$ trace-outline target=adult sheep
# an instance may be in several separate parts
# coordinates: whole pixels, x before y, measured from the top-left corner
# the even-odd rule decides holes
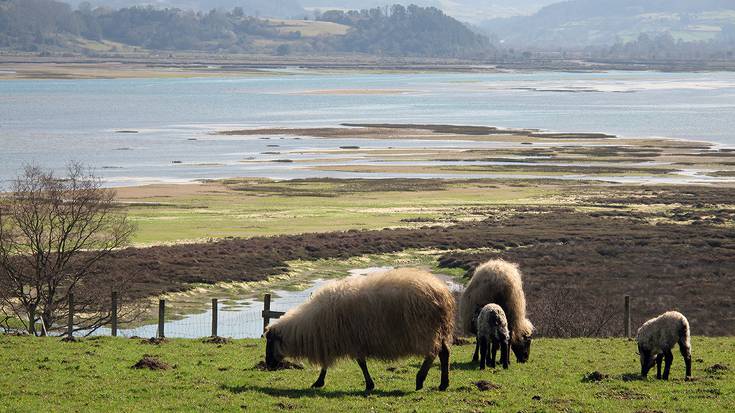
[[[641,366],[641,376],[645,378],[655,362],[657,366],[657,378],[662,379],[661,366],[663,360],[665,360],[665,368],[663,374],[663,379],[668,381],[671,363],[673,359],[672,348],[678,343],[680,351],[684,359],[686,368],[686,378],[691,377],[691,354],[690,329],[688,321],[684,315],[675,311],[669,311],[644,323],[637,332],[637,340]]]
[[[415,269],[397,269],[383,273],[338,281],[319,290],[309,301],[289,311],[276,323],[266,330],[266,364],[269,369],[275,369],[284,357],[306,360],[321,367],[320,375],[312,387],[317,388],[324,386],[327,369],[340,359],[349,358],[356,360],[364,376],[367,392],[375,387],[367,368],[366,359],[393,360],[416,355],[425,357],[416,377],[416,390],[421,389],[436,356],[440,357],[441,375],[440,391],[448,388],[449,352],[453,331],[454,300],[446,284],[427,272]]]
[[[476,315],[479,309],[490,303],[496,303],[503,309],[506,315],[510,332],[510,346],[518,362],[525,363],[530,356],[531,338],[533,331],[533,325],[526,317],[526,303],[521,274],[517,265],[497,259],[488,261],[477,268],[465,289],[460,300],[460,315],[462,327],[466,333],[476,334]],[[479,350],[479,342],[476,346],[473,361],[477,361]]]

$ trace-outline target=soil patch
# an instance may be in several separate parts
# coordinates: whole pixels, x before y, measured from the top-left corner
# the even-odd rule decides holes
[[[605,380],[609,376],[598,371],[594,371],[586,375],[582,378],[582,382],[586,383],[595,382],[599,382]]]
[[[149,356],[145,356],[140,360],[136,364],[131,367],[137,369],[162,370],[168,370],[172,368],[170,365],[162,361],[155,357]]]
[[[204,343],[213,344],[217,344],[221,345],[224,344],[228,344],[232,342],[233,341],[229,338],[223,337],[216,336],[218,337],[208,337],[203,339],[202,342]]]
[[[166,340],[165,338],[157,337],[152,337],[150,338],[141,340],[140,344],[159,345],[163,344],[167,341]]]
[[[485,380],[481,380],[474,383],[477,388],[481,391],[486,391],[499,389],[500,387],[501,386],[497,385]]]

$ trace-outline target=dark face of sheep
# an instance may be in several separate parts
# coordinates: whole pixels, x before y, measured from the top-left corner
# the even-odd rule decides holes
[[[651,351],[646,349],[639,345],[638,349],[640,358],[641,370],[641,376],[645,378],[652,367],[655,363],[655,358],[652,354]]]
[[[266,331],[265,336],[267,341],[266,348],[266,353],[265,357],[266,361],[266,367],[270,370],[275,370],[279,365],[282,361],[284,357],[282,350],[282,340],[278,335],[271,331]]]
[[[523,363],[527,362],[530,356],[531,344],[532,340],[531,336],[524,336],[518,341],[512,342],[511,347],[516,358],[519,363]]]

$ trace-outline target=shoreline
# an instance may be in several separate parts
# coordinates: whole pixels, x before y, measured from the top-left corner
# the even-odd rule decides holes
[[[504,73],[549,72],[590,73],[613,71],[637,72],[708,73],[735,71],[735,61],[701,62],[679,61],[614,61],[549,59],[521,61],[493,61],[426,58],[397,58],[385,56],[353,55],[279,57],[270,55],[245,54],[224,55],[190,52],[174,52],[126,55],[118,54],[102,57],[68,56],[39,57],[33,54],[0,52],[0,80],[19,79],[98,79],[139,78],[180,77],[243,76],[271,72],[285,74],[294,69],[317,72],[412,73]],[[74,68],[78,71],[63,71],[64,67]],[[14,67],[28,75],[14,73]]]

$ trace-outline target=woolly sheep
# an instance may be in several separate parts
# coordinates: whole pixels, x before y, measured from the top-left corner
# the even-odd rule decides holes
[[[501,352],[501,362],[504,369],[508,369],[508,345],[510,338],[506,316],[502,308],[498,304],[486,304],[480,311],[477,318],[477,338],[480,348],[480,369],[483,370],[486,364],[494,369],[496,365],[496,359],[498,348]],[[491,349],[488,348],[488,343],[491,343]]]
[[[460,299],[460,317],[463,330],[470,334],[476,334],[476,328],[473,322],[477,310],[489,303],[496,303],[503,309],[507,317],[511,340],[510,345],[518,362],[526,362],[530,355],[531,338],[533,331],[533,326],[526,316],[526,304],[525,295],[523,291],[522,276],[517,265],[496,258],[479,266],[475,271]],[[473,362],[478,360],[479,343],[477,343],[473,358]]]
[[[669,311],[644,323],[637,332],[637,340],[641,366],[641,376],[645,378],[655,362],[657,366],[657,378],[662,379],[661,369],[662,360],[666,360],[663,375],[663,380],[668,380],[673,355],[671,351],[675,344],[679,343],[679,348],[686,364],[686,378],[691,377],[691,356],[690,329],[688,321],[684,315],[675,311]]]
[[[440,357],[441,375],[440,390],[445,390],[449,383],[449,346],[453,337],[454,300],[446,284],[428,272],[416,269],[397,269],[388,272],[338,281],[323,288],[314,294],[311,300],[289,311],[276,323],[266,330],[266,364],[270,370],[276,368],[284,357],[306,360],[321,367],[320,375],[312,387],[317,388],[323,387],[327,369],[340,359],[348,358],[355,359],[363,372],[367,392],[375,387],[367,368],[366,359],[394,360],[415,355],[424,356],[424,361],[416,377],[416,390],[421,389],[436,356]]]

